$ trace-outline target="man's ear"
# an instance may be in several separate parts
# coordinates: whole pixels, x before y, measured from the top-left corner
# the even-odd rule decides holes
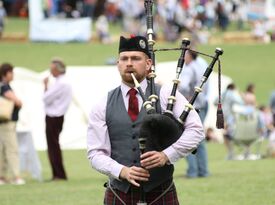
[[[152,60],[151,59],[147,59],[146,62],[146,70],[149,71],[150,71],[152,64]]]

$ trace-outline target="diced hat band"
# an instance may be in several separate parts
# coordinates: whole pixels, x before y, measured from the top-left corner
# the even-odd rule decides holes
[[[139,51],[145,53],[149,58],[150,56],[148,48],[148,43],[146,38],[142,36],[135,36],[130,38],[126,38],[122,36],[120,37],[119,48],[119,53],[127,51]]]

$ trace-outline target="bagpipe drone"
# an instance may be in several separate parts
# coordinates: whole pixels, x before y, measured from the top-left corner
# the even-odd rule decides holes
[[[132,77],[135,83],[135,86],[138,90],[143,100],[143,106],[147,114],[144,119],[140,129],[139,142],[140,149],[142,153],[146,151],[152,150],[161,151],[177,141],[184,131],[184,125],[190,111],[194,109],[193,105],[197,97],[203,89],[203,87],[213,70],[214,66],[217,61],[219,62],[219,100],[217,114],[217,121],[216,125],[219,129],[224,127],[223,116],[220,97],[221,87],[220,83],[221,79],[220,74],[221,76],[219,56],[223,54],[223,50],[219,48],[216,48],[214,57],[191,49],[189,48],[190,42],[187,38],[183,39],[180,48],[162,49],[154,50],[154,45],[153,16],[152,12],[153,4],[153,0],[145,0],[144,6],[145,5],[147,28],[147,36],[149,52],[152,63],[151,71],[147,77],[150,82],[150,95],[147,100],[138,82],[132,73]],[[180,82],[179,78],[183,69],[184,61],[184,57],[187,50],[208,56],[212,58],[212,60],[202,76],[200,84],[194,88],[194,93],[188,104],[186,104],[182,113],[178,119],[175,118],[173,114],[173,107],[176,100],[176,92]],[[168,104],[166,110],[162,113],[158,113],[156,107],[156,103],[158,100],[156,93],[155,76],[156,78],[155,67],[155,52],[160,51],[169,51],[172,50],[182,50],[178,61],[176,71],[176,76],[173,82],[173,87],[169,98],[168,99]]]
[[[209,55],[190,49],[190,43],[189,39],[183,39],[179,48],[158,49],[154,49],[155,41],[154,42],[153,19],[153,0],[145,0],[144,4],[146,13],[147,33],[148,48],[152,64],[150,71],[147,77],[149,81],[150,94],[147,100],[140,86],[133,73],[131,74],[135,84],[135,86],[138,90],[143,100],[143,106],[147,114],[144,118],[140,128],[139,137],[139,146],[141,153],[152,150],[161,151],[165,149],[177,141],[184,131],[185,123],[189,113],[194,109],[193,105],[197,97],[203,89],[203,87],[212,72],[216,62],[218,61],[218,80],[219,98],[217,114],[217,122],[216,124],[217,128],[224,128],[223,114],[221,104],[221,69],[219,57],[223,54],[223,50],[219,48],[216,48],[214,56]],[[184,109],[179,118],[176,118],[173,113],[173,109],[176,98],[177,89],[180,82],[179,78],[185,62],[184,58],[187,51],[198,53],[212,58],[212,60],[206,69],[202,77],[199,85],[194,88],[194,94],[186,105],[184,105]],[[155,79],[156,75],[155,66],[155,52],[164,51],[169,51],[171,50],[179,50],[181,51],[176,70],[176,76],[173,82],[173,87],[170,96],[169,96],[166,110],[162,113],[158,112],[157,105],[158,97],[156,93],[156,88]],[[145,194],[142,189],[142,182],[141,184],[141,194],[140,201],[136,204],[141,205],[146,205],[145,198]],[[195,154],[195,150],[189,150],[191,151]]]

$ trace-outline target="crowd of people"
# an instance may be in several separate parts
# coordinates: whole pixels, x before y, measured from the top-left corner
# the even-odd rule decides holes
[[[0,3],[0,39],[1,39],[4,29],[6,16],[6,14],[7,16],[6,11],[3,6],[3,2],[1,0]]]
[[[266,156],[270,156],[274,155],[274,145],[272,149],[272,146],[274,139],[271,137],[275,134],[274,107],[274,98],[272,94],[270,98],[270,103],[267,105],[259,105],[257,102],[255,92],[255,84],[248,84],[246,89],[243,93],[239,91],[234,83],[230,83],[227,87],[223,94],[222,99],[224,115],[225,122],[224,139],[224,143],[228,152],[227,159],[231,160],[236,158],[233,147],[235,143],[240,143],[245,146],[245,150],[244,157],[248,159],[250,152],[250,146],[253,142],[261,140],[268,139],[270,146]],[[245,127],[241,124],[244,119]],[[243,135],[251,135],[247,137]],[[238,126],[238,124],[242,125],[243,126]]]
[[[193,42],[206,43],[209,39],[211,31],[218,29],[225,32],[231,22],[235,22],[236,30],[243,30],[245,23],[249,22],[251,29],[251,36],[256,40],[268,42],[274,38],[274,30],[269,22],[265,17],[249,20],[249,0],[198,0],[194,1],[186,0],[154,0],[155,8],[153,12],[155,21],[154,30],[155,28],[156,38],[161,36],[167,41],[174,41],[180,38],[183,31],[188,32]],[[91,17],[96,22],[95,33],[103,43],[109,43],[111,34],[109,30],[109,24],[117,23],[121,25],[123,30],[127,33],[138,35],[144,35],[146,32],[145,23],[146,19],[145,15],[144,0],[106,0],[102,1],[92,0],[43,0],[43,10],[45,18],[68,18]],[[28,8],[28,2],[25,0],[5,0],[4,7],[8,15],[14,15],[14,9],[23,16],[27,16]],[[0,28],[1,26],[1,11],[0,13]]]
[[[67,176],[64,168],[62,154],[59,142],[59,137],[63,127],[64,116],[70,104],[72,97],[72,89],[65,76],[66,70],[66,66],[62,59],[58,58],[53,58],[50,64],[50,74],[57,80],[51,85],[49,85],[49,77],[46,77],[43,82],[44,84],[44,91],[43,99],[45,110],[45,130],[48,149],[48,155],[52,173],[52,177],[49,181],[67,180]],[[1,119],[0,122],[0,186],[9,183],[17,185],[21,185],[25,184],[25,180],[21,178],[20,174],[19,159],[19,153],[16,124],[19,119],[19,113],[22,106],[24,106],[21,100],[16,95],[10,85],[10,83],[13,79],[14,76],[13,71],[13,65],[9,63],[3,63],[0,67],[0,96],[1,96],[13,102],[14,108],[10,119]]]

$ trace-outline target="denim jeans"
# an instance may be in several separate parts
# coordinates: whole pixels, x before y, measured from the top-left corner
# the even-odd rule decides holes
[[[208,168],[207,151],[205,145],[205,141],[202,141],[198,147],[197,150],[196,154],[191,154],[186,157],[188,164],[187,174],[186,175],[191,178],[196,177],[206,177],[209,175]]]
[[[208,168],[208,160],[206,147],[204,139],[198,146],[196,154],[191,154],[186,157],[188,165],[187,173],[186,176],[191,178],[198,177],[206,177],[209,175]],[[199,115],[203,123],[207,113],[208,108],[207,105],[205,109],[200,109]]]

